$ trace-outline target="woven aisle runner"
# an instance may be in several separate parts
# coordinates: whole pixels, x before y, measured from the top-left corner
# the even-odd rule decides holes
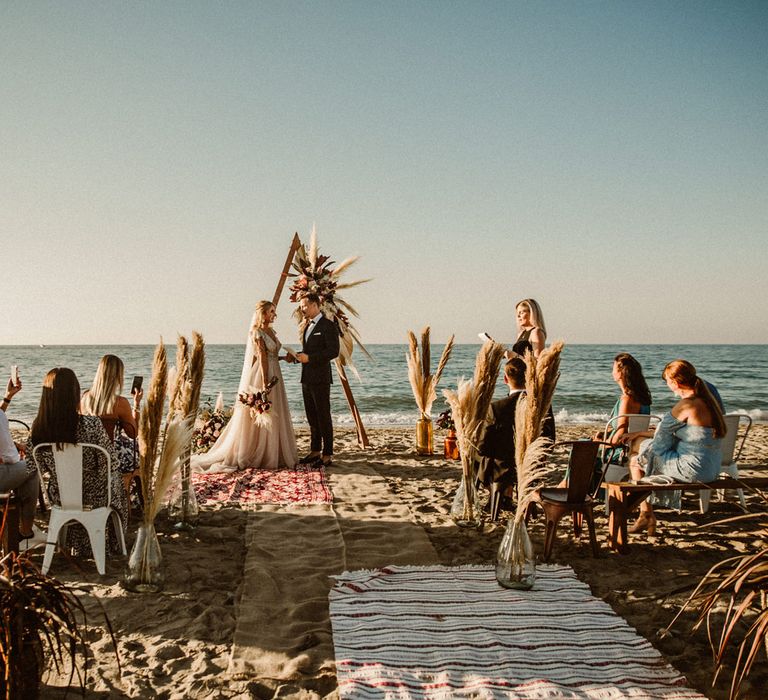
[[[578,580],[570,566],[540,566],[533,591],[513,591],[499,587],[492,567],[387,567],[379,571],[344,572],[329,595],[340,698],[511,698],[688,699],[705,697],[688,687],[685,680],[647,641],[638,634],[604,602],[592,596],[587,585]]]
[[[437,557],[423,529],[411,520],[410,511],[391,491],[382,477],[361,457],[329,468],[328,475],[334,498],[333,505],[284,506],[263,504],[250,512],[246,532],[246,551],[244,578],[239,592],[236,626],[228,670],[232,674],[246,674],[263,678],[288,679],[333,672],[335,665],[328,596],[333,581],[331,577],[351,568],[374,567],[396,564],[435,563]]]

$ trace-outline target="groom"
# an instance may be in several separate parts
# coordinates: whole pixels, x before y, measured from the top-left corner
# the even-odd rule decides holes
[[[305,319],[304,324],[302,351],[295,356],[302,365],[301,378],[303,399],[311,436],[310,453],[299,461],[304,464],[313,464],[321,460],[324,465],[332,463],[333,447],[333,430],[330,401],[330,389],[332,382],[331,361],[339,355],[339,335],[337,326],[334,322],[325,318],[320,309],[320,298],[315,294],[310,293],[300,300],[300,309]]]

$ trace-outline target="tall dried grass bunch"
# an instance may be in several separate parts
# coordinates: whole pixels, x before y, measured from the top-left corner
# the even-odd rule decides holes
[[[480,437],[490,406],[498,377],[500,366],[505,350],[501,344],[489,340],[482,347],[477,356],[473,380],[460,380],[456,391],[445,389],[443,394],[450,406],[455,424],[462,464],[463,477],[465,486],[474,482],[474,469]],[[470,511],[466,514],[470,520],[473,516],[471,498],[467,500]]]
[[[559,376],[560,357],[565,344],[561,341],[556,341],[549,348],[545,348],[537,359],[529,350],[525,355],[526,366],[525,393],[519,398],[515,414],[515,441],[517,484],[517,505],[515,516],[517,522],[522,520],[529,505],[535,498],[537,487],[551,474],[555,467],[548,460],[551,441],[541,436],[541,427],[550,407]]]
[[[149,525],[154,521],[173,476],[179,468],[185,452],[190,447],[193,425],[193,417],[173,414],[173,419],[166,423],[162,448],[159,443],[162,430],[168,372],[166,351],[161,339],[154,353],[151,383],[145,410],[141,416],[139,430],[140,469],[144,502],[144,522]],[[184,384],[181,384],[180,393],[184,394]],[[181,372],[177,372],[177,377],[183,376]]]
[[[437,397],[436,389],[444,370],[451,355],[454,344],[454,336],[452,335],[444,347],[435,372],[431,375],[431,360],[430,327],[426,326],[421,333],[421,351],[416,336],[412,331],[408,331],[409,347],[406,357],[410,384],[412,389],[417,406],[423,418],[428,418],[433,404]]]

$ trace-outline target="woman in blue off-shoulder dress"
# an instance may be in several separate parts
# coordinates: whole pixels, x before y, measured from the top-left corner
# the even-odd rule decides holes
[[[645,476],[662,475],[682,483],[707,482],[717,478],[721,464],[721,443],[726,431],[723,415],[716,401],[702,380],[698,377],[692,364],[684,360],[675,360],[666,366],[662,375],[668,386],[681,399],[662,419],[651,439],[646,439],[640,444],[637,456],[630,465],[631,477],[636,480]],[[651,534],[655,533],[656,520],[650,500],[640,504],[640,515],[630,531],[636,533],[646,530]],[[680,492],[667,492],[653,500],[657,503],[679,507]],[[652,436],[648,434],[626,434],[623,440],[628,441]]]

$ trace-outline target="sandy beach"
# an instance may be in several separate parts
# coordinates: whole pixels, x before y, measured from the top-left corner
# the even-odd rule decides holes
[[[125,561],[119,557],[108,558],[106,576],[98,577],[92,562],[81,562],[82,570],[58,555],[50,574],[85,588],[91,658],[87,697],[207,698],[338,697],[327,596],[332,583],[328,576],[351,570],[397,564],[491,564],[506,523],[485,523],[482,531],[457,529],[449,517],[450,504],[460,477],[459,462],[446,462],[442,456],[416,457],[411,429],[370,429],[371,448],[359,449],[353,431],[338,430],[337,458],[327,475],[335,503],[300,506],[265,505],[249,511],[227,506],[201,509],[198,527],[191,533],[177,533],[161,513],[158,524],[167,580],[163,592],[156,595],[129,594],[118,585]],[[705,629],[689,634],[694,615],[689,615],[663,640],[658,635],[676,613],[690,588],[716,562],[760,544],[759,526],[753,522],[717,524],[740,510],[731,503],[714,502],[709,514],[701,516],[693,496],[686,496],[682,514],[661,510],[656,537],[634,536],[632,551],[626,557],[609,552],[606,545],[606,519],[599,510],[597,521],[601,558],[593,559],[586,536],[574,542],[565,523],[560,527],[552,561],[572,566],[581,580],[663,654],[698,691],[711,698],[727,698],[728,673],[711,689],[711,657]],[[756,425],[748,439],[742,461],[742,474],[764,475],[768,458],[768,426]],[[759,662],[744,689],[744,698],[758,698],[768,683],[768,668]],[[62,698],[65,678],[48,676],[42,698]],[[582,438],[593,430],[592,425],[559,429],[558,439]],[[543,550],[543,522],[540,518],[531,524],[531,535],[538,554]],[[99,607],[106,611],[118,643],[119,669]],[[307,447],[307,434],[299,432],[300,451]],[[135,533],[135,520],[130,527],[129,547]],[[436,433],[435,445],[442,446],[442,433]]]

